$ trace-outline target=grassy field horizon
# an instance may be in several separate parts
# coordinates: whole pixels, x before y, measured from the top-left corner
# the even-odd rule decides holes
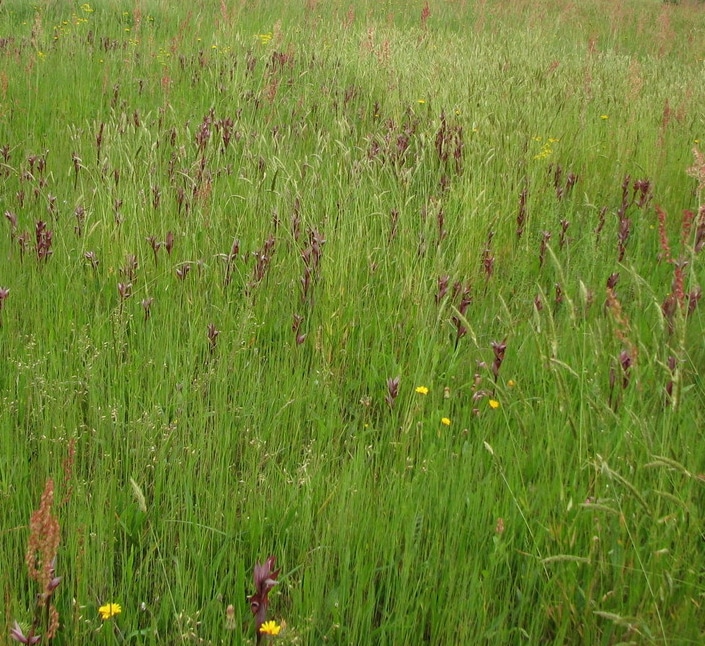
[[[703,260],[705,229],[705,5],[697,2],[432,1],[182,2],[155,0],[89,2],[0,0],[0,582],[0,643],[94,644],[700,644],[705,637],[705,502]],[[248,598],[260,599],[252,574],[272,556],[276,559],[264,635]]]

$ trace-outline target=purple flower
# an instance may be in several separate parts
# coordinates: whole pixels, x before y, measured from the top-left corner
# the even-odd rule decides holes
[[[269,556],[265,563],[255,565],[254,570],[254,576],[255,594],[249,597],[251,611],[255,617],[256,629],[259,637],[259,629],[266,619],[266,614],[269,603],[268,595],[270,590],[278,583],[277,580],[280,570],[273,570],[275,561],[275,556]]]
[[[21,627],[16,620],[13,627],[10,631],[10,637],[14,640],[20,643],[27,644],[36,644],[40,642],[42,636],[34,635],[30,632],[30,635],[26,636],[24,634]]]

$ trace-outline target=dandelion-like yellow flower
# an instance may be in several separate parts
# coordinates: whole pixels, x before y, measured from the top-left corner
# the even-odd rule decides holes
[[[490,408],[494,409],[498,409],[500,406],[500,402],[496,400],[492,399],[490,399],[488,403],[489,403]]]
[[[608,115],[604,114],[599,117],[603,120],[607,120],[609,117]]]
[[[450,426],[451,422],[450,418],[444,417],[441,420],[441,424],[442,424],[446,426]]]
[[[265,634],[274,636],[278,635],[282,627],[274,621],[270,620],[265,622],[261,625],[259,630],[260,634]]]
[[[516,386],[516,384],[515,380],[511,379],[507,382],[508,387],[512,388]]]
[[[418,103],[423,105],[424,104],[426,103],[426,100],[424,99],[418,99]]]
[[[429,388],[425,386],[420,386],[416,387],[415,392],[423,395],[427,395],[429,391]]]
[[[102,620],[104,621],[109,619],[116,615],[120,614],[122,610],[120,605],[115,603],[109,603],[100,607],[98,610]]]

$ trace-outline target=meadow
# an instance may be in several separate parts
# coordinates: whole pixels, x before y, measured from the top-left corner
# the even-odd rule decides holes
[[[0,0],[0,634],[0,643],[82,644],[701,644],[705,639],[705,323],[701,298],[705,264],[705,7],[698,2],[614,1],[312,0],[304,1]],[[252,572],[271,555],[279,572],[268,596],[272,635],[259,634],[248,598],[256,592]]]

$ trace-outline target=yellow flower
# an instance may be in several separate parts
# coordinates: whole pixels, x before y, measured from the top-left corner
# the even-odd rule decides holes
[[[446,426],[450,426],[451,422],[450,418],[444,417],[441,420],[441,424],[442,424]]]
[[[507,383],[508,387],[512,388],[516,386],[516,382],[512,379],[510,379]]]
[[[599,117],[603,120],[607,120],[609,117],[608,115],[604,114]]]
[[[271,620],[266,622],[261,625],[259,630],[260,634],[266,634],[275,636],[278,635],[281,629],[281,626],[277,625],[275,621]]]
[[[94,10],[90,5],[89,3],[85,3],[81,5],[81,10],[87,13],[90,13],[94,11]]]
[[[489,403],[490,408],[494,409],[498,409],[500,406],[500,402],[496,400],[492,399],[490,399],[488,403]]]
[[[418,103],[421,104],[425,104],[426,102],[426,100],[424,99],[418,99]]]
[[[423,395],[427,395],[429,391],[429,388],[425,386],[420,386],[416,387],[415,392]]]
[[[533,157],[535,158],[533,159],[539,160],[544,159],[551,155],[552,154],[552,150],[549,144],[544,144],[541,151]]]
[[[98,610],[103,621],[107,620],[116,615],[121,613],[121,605],[114,603],[109,603],[100,607]]]

